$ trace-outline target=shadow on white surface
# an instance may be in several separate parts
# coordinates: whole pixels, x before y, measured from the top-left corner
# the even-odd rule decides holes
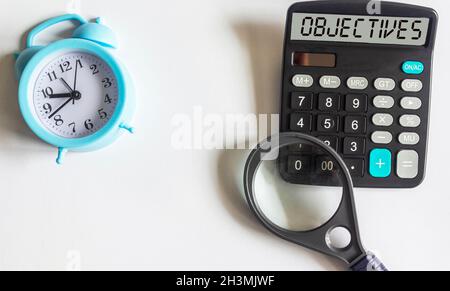
[[[245,200],[244,188],[243,183],[244,167],[250,151],[238,150],[228,150],[221,153],[218,164],[218,180],[220,183],[220,188],[219,195],[224,207],[229,213],[231,217],[250,231],[259,233],[263,239],[270,241],[274,241],[287,248],[291,249],[293,255],[298,255],[299,262],[304,256],[310,256],[322,266],[324,270],[343,270],[344,266],[339,260],[329,257],[323,255],[283,240],[272,234],[259,223],[252,213]]]
[[[2,141],[2,146],[8,145],[11,139],[18,139],[24,142],[29,142],[36,139],[25,123],[20,112],[18,102],[18,82],[15,77],[15,68],[14,70],[15,60],[14,55],[12,54],[2,56],[0,60],[0,115],[1,121],[0,130],[0,134]]]
[[[249,62],[252,67],[255,109],[253,113],[262,114],[275,114],[279,112],[280,102],[283,41],[284,34],[282,28],[278,24],[262,23],[240,22],[234,24],[233,27],[244,49],[248,52]],[[325,270],[343,270],[343,264],[336,259],[330,258],[280,239],[270,233],[261,225],[257,221],[251,212],[245,200],[243,182],[243,175],[245,163],[250,151],[236,150],[225,150],[220,155],[218,162],[218,175],[221,186],[220,197],[225,208],[236,221],[249,229],[260,233],[268,240],[274,240],[292,249],[293,254],[298,253],[300,262],[302,255],[311,255]],[[239,143],[249,143],[244,140]]]

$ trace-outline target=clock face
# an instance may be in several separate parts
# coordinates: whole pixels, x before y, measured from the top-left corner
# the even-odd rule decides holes
[[[118,101],[118,95],[117,80],[110,67],[101,59],[94,55],[82,52],[70,52],[51,60],[37,76],[34,81],[33,101],[36,114],[44,127],[55,135],[65,138],[82,138],[92,135],[104,127],[114,114]]]

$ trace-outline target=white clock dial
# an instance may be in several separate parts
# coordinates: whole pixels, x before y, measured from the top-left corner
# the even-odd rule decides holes
[[[36,78],[33,96],[34,107],[37,115],[44,127],[55,135],[66,138],[82,138],[93,134],[105,126],[114,114],[118,101],[118,95],[117,80],[110,67],[101,59],[91,54],[80,52],[71,52],[60,56],[48,63]]]

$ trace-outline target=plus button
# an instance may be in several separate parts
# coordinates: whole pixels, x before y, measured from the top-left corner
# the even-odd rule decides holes
[[[377,178],[386,178],[390,176],[392,171],[392,153],[387,149],[375,149],[371,152],[370,157],[370,168],[369,170],[372,177]]]

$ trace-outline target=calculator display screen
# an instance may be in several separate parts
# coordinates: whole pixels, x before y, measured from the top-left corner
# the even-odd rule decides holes
[[[373,16],[338,15],[330,14],[294,13],[292,20],[291,40],[347,42],[400,45],[422,46],[426,44],[427,37],[430,20],[426,18],[395,17]]]

